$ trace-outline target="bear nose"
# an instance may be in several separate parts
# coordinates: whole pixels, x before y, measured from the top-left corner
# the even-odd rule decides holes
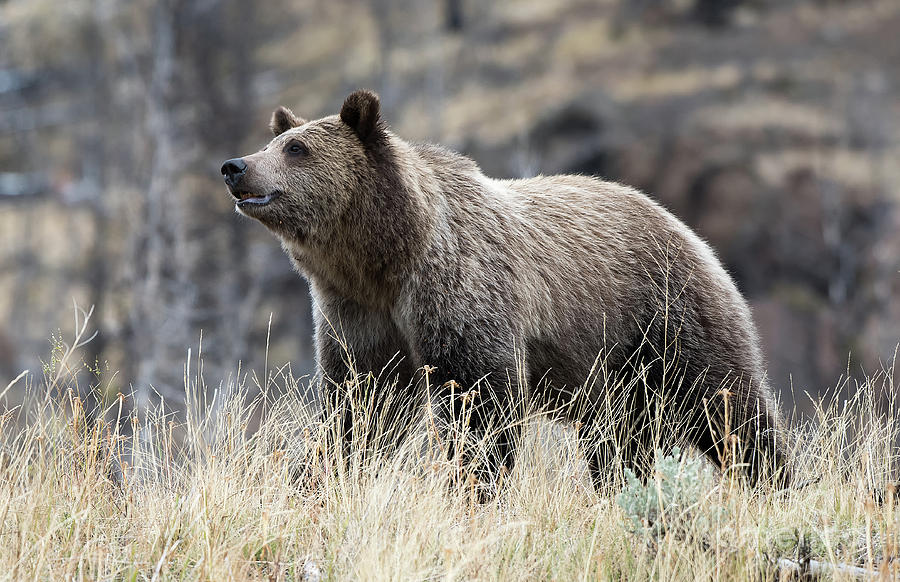
[[[241,178],[245,173],[247,169],[246,163],[240,158],[235,158],[226,161],[221,168],[221,172],[227,185],[233,188],[239,183]]]

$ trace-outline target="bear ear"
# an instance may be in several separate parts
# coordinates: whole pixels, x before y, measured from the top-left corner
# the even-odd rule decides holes
[[[341,120],[353,129],[362,142],[366,142],[377,128],[380,117],[380,101],[378,95],[368,90],[359,90],[350,94],[345,100],[341,109],[340,116]]]
[[[307,122],[303,119],[298,117],[288,108],[280,106],[273,112],[269,126],[274,135],[277,136],[292,128],[297,127]]]

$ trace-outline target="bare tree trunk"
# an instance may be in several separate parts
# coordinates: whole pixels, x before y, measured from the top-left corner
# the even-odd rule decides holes
[[[182,223],[179,214],[182,202],[177,194],[176,182],[182,168],[176,133],[174,93],[176,66],[175,55],[176,41],[175,2],[171,0],[158,0],[153,9],[153,36],[152,73],[148,94],[147,129],[153,148],[148,187],[143,205],[145,218],[133,260],[144,267],[142,275],[136,282],[131,323],[134,335],[135,356],[138,363],[135,389],[135,407],[141,411],[151,403],[153,388],[168,399],[175,399],[179,393],[174,384],[174,379],[179,377],[180,365],[167,357],[167,345],[187,345],[187,326],[186,299],[172,283],[179,267],[178,258],[183,249],[176,248]]]
[[[107,200],[107,138],[102,123],[90,124],[87,135],[81,139],[85,142],[82,173],[86,183],[94,187],[88,200],[94,223],[94,237],[89,251],[86,275],[89,294],[87,309],[94,308],[93,324],[98,331],[96,337],[87,344],[85,358],[88,365],[99,372],[108,340],[107,331],[103,329],[105,302],[110,283],[109,270],[110,257],[107,250],[110,245],[109,228],[110,216]],[[90,79],[89,86],[92,94],[90,115],[95,119],[101,119],[112,98],[108,77],[105,73],[107,63],[104,58],[104,37],[99,33],[103,22],[95,0],[94,7],[94,24],[97,28],[97,34],[90,39],[90,65],[87,72]],[[101,397],[90,388],[95,381],[80,383],[81,397],[88,420],[93,423],[102,408]]]

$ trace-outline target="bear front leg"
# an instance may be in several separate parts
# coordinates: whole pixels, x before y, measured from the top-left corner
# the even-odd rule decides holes
[[[348,367],[343,348],[331,330],[320,326],[317,321],[315,337],[316,361],[316,383],[319,389],[323,416],[326,423],[326,448],[329,453],[346,460],[351,455],[352,431],[353,421],[351,408],[347,404],[348,398],[347,387]]]
[[[322,402],[325,415],[334,419],[332,450],[340,450],[346,460],[354,452],[393,450],[405,436],[417,402],[411,387],[413,377],[412,364],[403,340],[390,320],[382,314],[371,312],[348,300],[329,298],[322,302],[315,315],[316,333],[317,378],[322,391]]]

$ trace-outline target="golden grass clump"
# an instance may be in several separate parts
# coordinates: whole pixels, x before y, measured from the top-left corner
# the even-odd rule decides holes
[[[364,444],[353,444],[348,459],[325,445],[331,419],[323,418],[305,383],[280,370],[254,381],[246,374],[211,391],[202,389],[202,377],[185,365],[185,401],[177,415],[165,403],[132,413],[130,395],[120,395],[97,409],[86,410],[81,396],[104,391],[100,381],[85,388],[78,357],[81,335],[69,346],[59,341],[41,379],[23,374],[0,393],[0,574],[3,579],[65,580],[714,580],[777,580],[799,575],[823,575],[830,579],[898,579],[897,538],[900,521],[893,482],[898,456],[898,415],[894,403],[893,372],[888,369],[857,384],[849,400],[820,400],[815,420],[793,419],[794,471],[811,484],[788,491],[751,490],[727,472],[697,486],[710,469],[692,453],[660,458],[654,478],[645,486],[613,471],[608,488],[594,490],[577,447],[575,430],[530,414],[517,465],[491,501],[477,502],[469,480],[457,478],[460,469],[435,452],[440,438],[426,422],[395,454],[363,453]],[[359,376],[351,382],[372,382],[371,376]],[[648,498],[658,507],[639,506]]]

